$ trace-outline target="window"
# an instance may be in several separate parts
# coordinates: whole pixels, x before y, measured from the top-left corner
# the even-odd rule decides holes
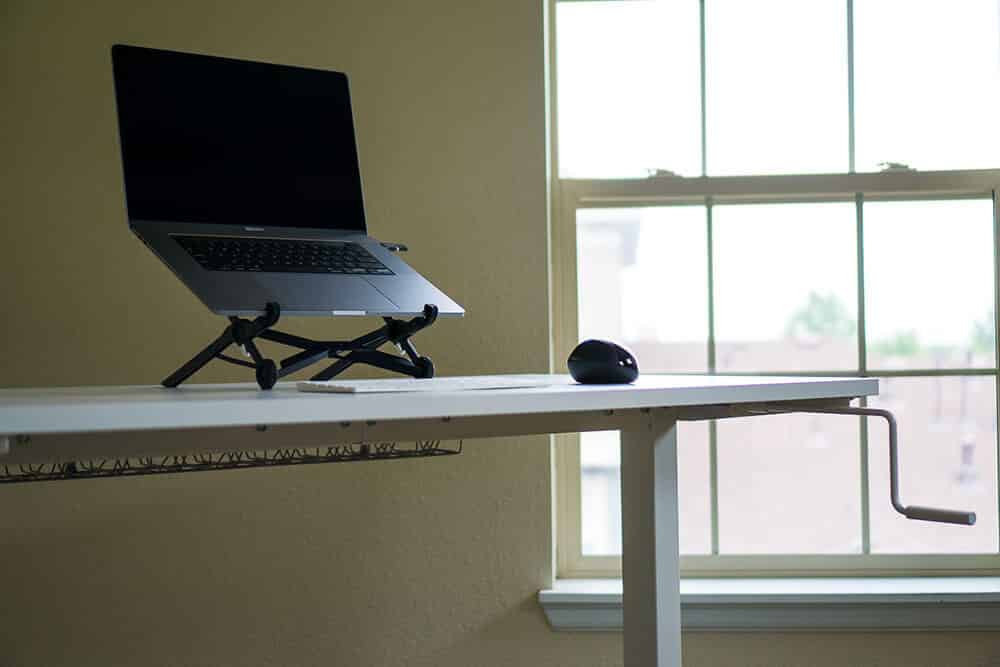
[[[838,416],[799,415],[680,424],[679,445],[682,567],[686,574],[1000,572],[1000,526],[998,522],[997,193],[1000,182],[1000,23],[995,0],[914,3],[894,0],[664,0],[552,1],[554,353],[563,358],[580,338],[609,337],[632,347],[644,372],[842,375],[880,377],[881,395],[867,404],[889,407],[900,419],[902,490],[905,502],[975,509],[979,521],[973,529],[909,521],[894,513],[888,503],[887,435],[883,424]],[[613,576],[620,572],[619,446],[615,432],[557,437],[559,576]]]

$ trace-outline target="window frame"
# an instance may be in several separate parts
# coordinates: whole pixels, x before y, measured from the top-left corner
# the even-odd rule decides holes
[[[864,322],[863,214],[863,202],[965,199],[991,199],[993,206],[994,333],[1000,316],[1000,269],[997,264],[1000,241],[1000,169],[864,172],[854,172],[852,0],[846,0],[848,29],[849,127],[849,171],[843,173],[742,176],[706,176],[705,171],[704,0],[701,0],[702,142],[702,177],[690,178],[654,175],[644,179],[572,179],[559,177],[556,60],[556,3],[563,0],[547,0],[548,157],[550,184],[550,235],[552,364],[555,371],[578,340],[576,213],[581,208],[619,208],[653,206],[690,205],[707,206],[707,232],[711,240],[711,207],[720,204],[854,202],[857,210],[859,319]],[[770,577],[1000,575],[1000,554],[871,554],[815,555],[809,554],[719,555],[715,447],[710,452],[712,488],[712,554],[681,556],[681,572],[683,577]],[[621,557],[582,554],[581,477],[579,435],[554,435],[553,453],[556,521],[556,573],[558,578],[604,578],[621,576]],[[997,395],[996,404],[1000,414],[1000,336],[996,336],[993,367],[980,369],[909,370],[897,371],[878,369],[869,373],[866,367],[864,332],[859,326],[859,372],[804,372],[800,375],[859,375],[871,377],[931,377],[935,375],[973,375],[994,377]],[[866,425],[862,424],[860,457],[864,550],[868,550],[868,455]],[[713,299],[710,265],[709,302]],[[709,373],[716,372],[711,359]],[[710,324],[709,340],[715,335]]]

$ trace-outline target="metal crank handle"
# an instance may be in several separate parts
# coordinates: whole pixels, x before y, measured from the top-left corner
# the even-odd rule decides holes
[[[886,409],[846,406],[845,407],[784,409],[780,407],[766,408],[766,412],[796,412],[853,415],[868,417],[880,417],[886,420],[889,430],[890,488],[891,504],[895,510],[909,519],[972,526],[977,521],[975,512],[963,510],[954,510],[913,505],[904,506],[900,500],[898,462],[898,431],[895,417]]]

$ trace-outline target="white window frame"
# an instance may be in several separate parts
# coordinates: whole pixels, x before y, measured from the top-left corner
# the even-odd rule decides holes
[[[994,313],[1000,316],[1000,272],[997,267],[997,248],[1000,243],[1000,169],[922,172],[918,171],[863,173],[854,172],[853,119],[853,94],[849,95],[851,124],[849,172],[833,174],[683,178],[654,176],[646,179],[567,179],[559,177],[558,154],[555,7],[557,0],[547,0],[547,74],[549,114],[548,142],[550,175],[552,356],[554,371],[578,341],[576,212],[583,208],[695,205],[709,206],[740,203],[853,202],[858,206],[858,257],[863,256],[861,206],[868,201],[987,198],[993,201],[994,283]],[[864,426],[861,438],[863,549],[866,553],[838,555],[720,555],[718,545],[718,514],[714,448],[710,455],[712,463],[712,553],[708,555],[685,555],[680,558],[683,577],[808,577],[1000,575],[1000,554],[868,554],[868,454]],[[621,576],[621,557],[583,555],[581,541],[581,478],[579,436],[562,434],[554,439],[556,530],[556,565],[558,578],[604,578]],[[960,373],[993,377],[1000,395],[1000,335],[993,368]],[[865,376],[864,332],[859,330],[859,367]],[[849,88],[853,88],[852,37],[848,29]],[[932,376],[935,372],[902,372],[889,375]],[[863,305],[863,281],[859,281],[859,303]],[[848,16],[852,10],[852,0],[846,0]],[[858,273],[863,278],[863,265],[859,260]],[[888,375],[880,370],[872,376]]]

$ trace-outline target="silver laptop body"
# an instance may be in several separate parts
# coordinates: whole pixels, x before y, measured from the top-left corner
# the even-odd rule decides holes
[[[421,315],[425,304],[437,305],[439,316],[462,316],[465,310],[379,242],[368,235],[347,76],[342,73],[119,45],[112,51],[129,227],[210,310],[225,316],[262,314],[268,302],[277,302],[283,315]]]

